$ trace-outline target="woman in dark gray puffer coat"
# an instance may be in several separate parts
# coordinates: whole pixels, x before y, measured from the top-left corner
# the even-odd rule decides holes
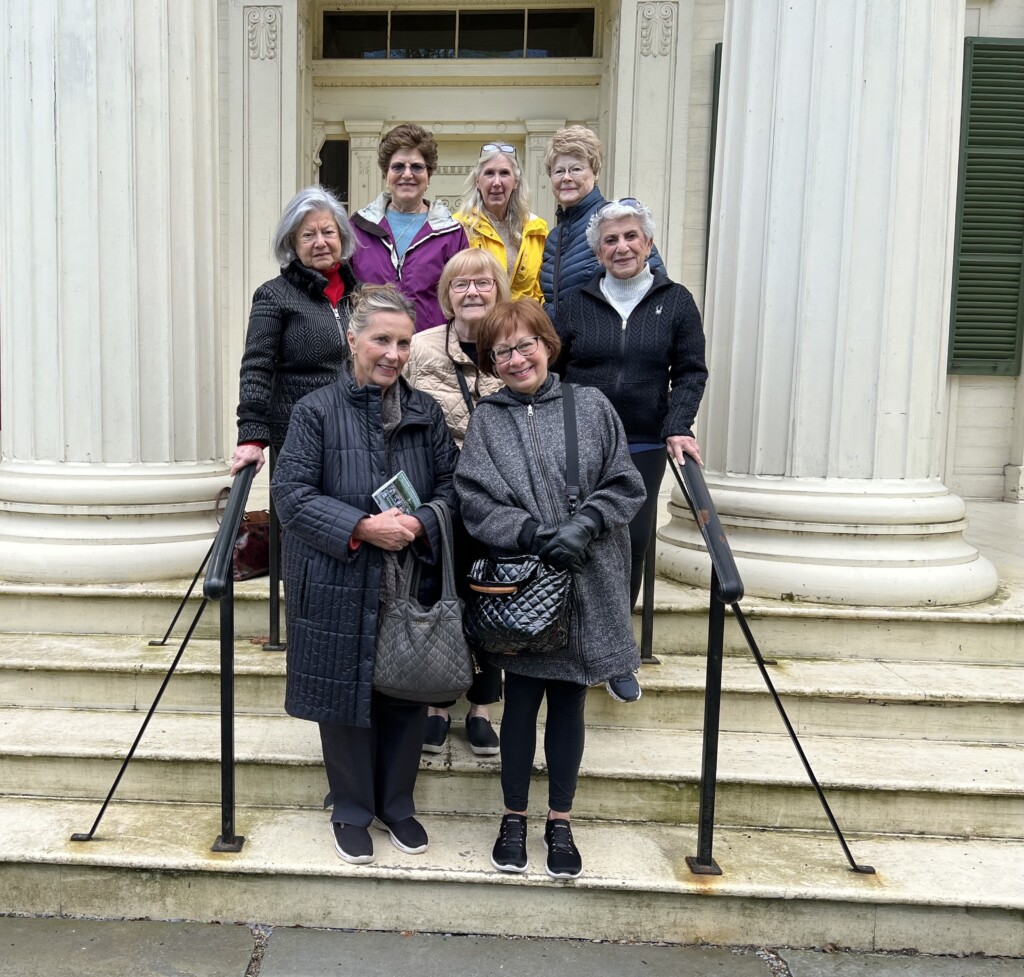
[[[505,382],[506,388],[480,401],[470,423],[454,479],[464,523],[469,533],[497,555],[535,553],[554,568],[574,570],[574,594],[567,647],[553,654],[504,656],[496,660],[506,672],[505,702],[500,738],[505,813],[491,861],[500,871],[526,871],[526,813],[539,707],[547,699],[545,750],[549,779],[549,813],[543,837],[548,851],[546,870],[554,878],[577,878],[583,867],[570,827],[570,816],[584,745],[584,710],[588,686],[639,666],[639,653],[632,633],[626,567],[630,558],[627,524],[644,501],[643,481],[630,460],[622,425],[606,397],[594,388],[575,387],[582,508],[571,515],[565,492],[565,440],[561,383],[547,367],[558,355],[559,341],[548,317],[534,300],[499,304],[478,329],[478,362]]]
[[[393,286],[364,286],[356,299],[348,333],[351,355],[339,381],[306,396],[296,405],[272,481],[272,492],[285,528],[284,569],[288,615],[286,710],[290,715],[319,723],[332,807],[335,847],[339,856],[354,865],[373,861],[374,851],[368,828],[372,824],[388,831],[395,847],[414,854],[427,849],[427,833],[415,818],[414,794],[427,706],[386,696],[372,689],[379,613],[399,552],[413,545],[424,564],[422,598],[439,589],[435,567],[441,548],[437,522],[431,509],[380,512],[371,494],[398,471],[404,471],[423,503],[437,499],[454,506],[452,477],[458,453],[440,408],[430,395],[411,389],[401,377],[414,333],[412,306]]]

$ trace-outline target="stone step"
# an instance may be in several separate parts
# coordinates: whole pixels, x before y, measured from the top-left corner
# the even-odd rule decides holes
[[[1024,613],[1011,591],[1002,587],[991,600],[961,608],[862,608],[812,604],[748,597],[740,604],[765,657],[831,659],[836,658],[901,659],[1014,665],[1024,660]],[[161,637],[190,581],[174,580],[159,583],[75,586],[43,586],[0,582],[0,619],[8,632],[37,632],[41,620],[53,633],[86,634],[131,634]],[[654,653],[704,653],[707,641],[708,591],[659,578],[655,585]],[[263,578],[235,585],[236,634],[243,640],[268,633],[267,579]],[[725,643],[728,654],[748,656],[744,638],[730,611],[726,620]],[[217,607],[209,606],[195,634],[209,639],[220,634]],[[182,633],[201,600],[194,594],[177,632]],[[634,627],[639,635],[640,617],[634,615]]]
[[[1013,743],[1024,743],[1024,667],[902,660],[854,660],[775,659],[767,668],[798,733]],[[144,640],[128,636],[0,634],[0,706],[74,706],[147,710],[178,647],[153,648]],[[643,666],[640,676],[645,692],[640,702],[626,706],[614,702],[598,687],[588,700],[588,722],[593,725],[692,730],[702,729],[705,668],[704,656],[664,654],[660,664]],[[722,729],[743,732],[780,732],[784,728],[751,657],[726,659],[723,674]],[[211,639],[192,639],[161,702],[161,710],[219,710],[219,644]],[[280,714],[284,696],[284,656],[240,640],[235,647],[236,711]]]
[[[1024,779],[1019,748],[955,742],[807,735],[802,744],[841,826],[850,831],[993,837],[1020,837]],[[141,723],[142,713],[113,710],[0,708],[0,780],[8,793],[42,797],[102,799]],[[581,817],[688,824],[697,822],[701,757],[700,734],[695,731],[591,726],[574,810]],[[777,734],[727,732],[721,737],[716,818],[718,824],[815,830],[827,823],[788,737]],[[220,724],[216,714],[157,712],[118,790],[119,799],[145,801],[219,802],[220,795]],[[237,797],[245,804],[319,807],[327,790],[316,725],[280,716],[241,714],[235,720]],[[416,798],[423,811],[482,814],[500,807],[498,759],[476,757],[469,750],[460,727],[456,727],[443,754],[423,756]],[[542,806],[545,792],[538,785],[534,801]]]
[[[575,832],[586,872],[577,882],[555,883],[544,874],[539,820],[530,823],[528,872],[520,877],[498,873],[488,863],[498,818],[425,814],[431,844],[422,856],[404,855],[374,830],[376,862],[352,867],[336,857],[326,813],[309,809],[241,807],[235,829],[247,839],[239,853],[212,853],[209,847],[220,830],[219,809],[208,805],[113,803],[94,842],[70,842],[70,835],[92,825],[95,806],[76,802],[0,797],[0,877],[5,911],[29,914],[259,922],[272,925],[408,931],[805,947],[833,944],[860,950],[915,950],[934,953],[1024,955],[1024,848],[1019,842],[856,835],[849,838],[857,859],[878,869],[874,876],[851,873],[831,833],[720,829],[714,849],[722,876],[692,876],[683,859],[697,847],[691,826],[575,821]]]

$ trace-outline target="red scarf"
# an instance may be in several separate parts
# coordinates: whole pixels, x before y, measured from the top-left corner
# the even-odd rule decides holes
[[[328,273],[328,282],[324,290],[324,294],[329,300],[332,305],[336,307],[338,303],[345,293],[345,285],[340,275],[340,269],[341,265],[339,261]]]

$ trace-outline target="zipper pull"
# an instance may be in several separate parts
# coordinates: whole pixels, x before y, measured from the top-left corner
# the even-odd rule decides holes
[[[532,403],[527,405],[527,412],[529,417],[532,418],[533,416],[533,407]]]
[[[332,311],[336,319],[336,321],[340,326],[341,322],[341,318],[338,309],[334,306],[332,306]]]
[[[627,320],[623,318],[621,325],[622,332],[623,331],[625,331],[627,327]]]

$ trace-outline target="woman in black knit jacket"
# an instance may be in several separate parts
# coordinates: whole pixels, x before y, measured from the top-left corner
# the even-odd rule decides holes
[[[655,228],[650,208],[632,198],[605,203],[590,219],[586,238],[603,269],[559,307],[556,324],[563,348],[558,367],[566,381],[599,388],[614,405],[626,432],[632,461],[644,479],[648,500],[630,524],[631,545],[630,604],[635,605],[641,585],[644,558],[656,517],[659,487],[667,464],[666,450],[681,465],[686,455],[701,464],[699,448],[691,430],[707,379],[704,336],[700,316],[689,290],[671,281],[661,267],[651,270],[649,261]],[[628,702],[640,697],[640,689],[633,676],[623,676],[607,683],[610,695]]]
[[[355,236],[341,203],[331,192],[316,184],[300,191],[287,205],[273,235],[273,250],[282,274],[260,286],[254,293],[241,368],[238,413],[239,442],[231,458],[231,474],[254,462],[262,469],[266,447],[279,450],[284,441],[292,408],[303,396],[337,380],[349,354],[346,333],[349,320],[350,299],[357,284],[348,262],[356,247]]]

